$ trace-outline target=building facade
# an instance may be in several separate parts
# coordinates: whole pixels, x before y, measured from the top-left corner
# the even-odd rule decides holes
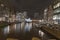
[[[53,6],[54,12],[53,10],[54,15],[53,16],[53,20],[58,24],[60,24],[60,2],[58,2]]]

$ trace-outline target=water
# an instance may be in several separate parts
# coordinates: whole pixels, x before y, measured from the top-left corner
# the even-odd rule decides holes
[[[7,35],[11,33],[15,34],[16,33],[21,33],[22,31],[26,33],[26,32],[30,32],[30,31],[32,28],[32,23],[25,23],[23,22],[21,23],[9,25],[4,28],[3,27],[3,31],[4,35]],[[51,36],[47,34],[42,31],[37,29],[38,28],[34,28],[33,32],[35,33],[32,33],[33,36],[36,32],[37,36],[38,38],[38,36],[41,37],[42,40],[46,40],[51,38],[48,36]],[[29,37],[31,35],[30,33]],[[23,35],[23,34],[22,33],[22,35]],[[13,35],[12,34],[12,36],[13,36]],[[34,31],[35,31],[35,32],[34,32]]]
[[[29,32],[30,31],[32,27],[32,23],[25,23],[23,22],[21,23],[9,25],[4,28],[3,27],[3,32],[4,34],[8,34],[12,32],[15,33],[20,33],[22,31],[26,31],[24,32],[28,31]]]

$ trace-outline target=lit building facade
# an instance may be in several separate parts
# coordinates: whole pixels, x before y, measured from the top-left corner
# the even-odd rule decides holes
[[[57,2],[53,7],[54,11],[53,20],[58,24],[60,24],[60,2]]]
[[[44,11],[44,22],[46,23],[53,24],[53,9],[52,5],[48,6]]]

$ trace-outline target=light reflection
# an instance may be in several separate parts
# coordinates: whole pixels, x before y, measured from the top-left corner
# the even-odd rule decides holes
[[[20,25],[21,27],[20,23],[15,25],[17,26],[14,28],[16,28],[16,32],[20,32]]]
[[[25,28],[25,33],[27,30],[29,33],[32,27],[32,23],[26,23]]]
[[[16,29],[16,23],[15,25],[15,31]]]
[[[24,29],[26,33],[26,31],[30,32],[30,30],[32,27],[32,22],[31,24],[32,20],[29,18],[25,19],[26,23],[25,24],[25,28]]]
[[[10,29],[9,30],[9,26],[8,26],[4,28],[4,34],[8,34]]]
[[[39,32],[39,34],[42,38],[44,35],[44,31],[43,33],[40,29]]]

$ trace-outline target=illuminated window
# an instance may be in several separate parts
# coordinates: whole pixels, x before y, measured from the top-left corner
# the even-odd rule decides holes
[[[53,7],[54,9],[60,6],[60,2],[58,3]]]

